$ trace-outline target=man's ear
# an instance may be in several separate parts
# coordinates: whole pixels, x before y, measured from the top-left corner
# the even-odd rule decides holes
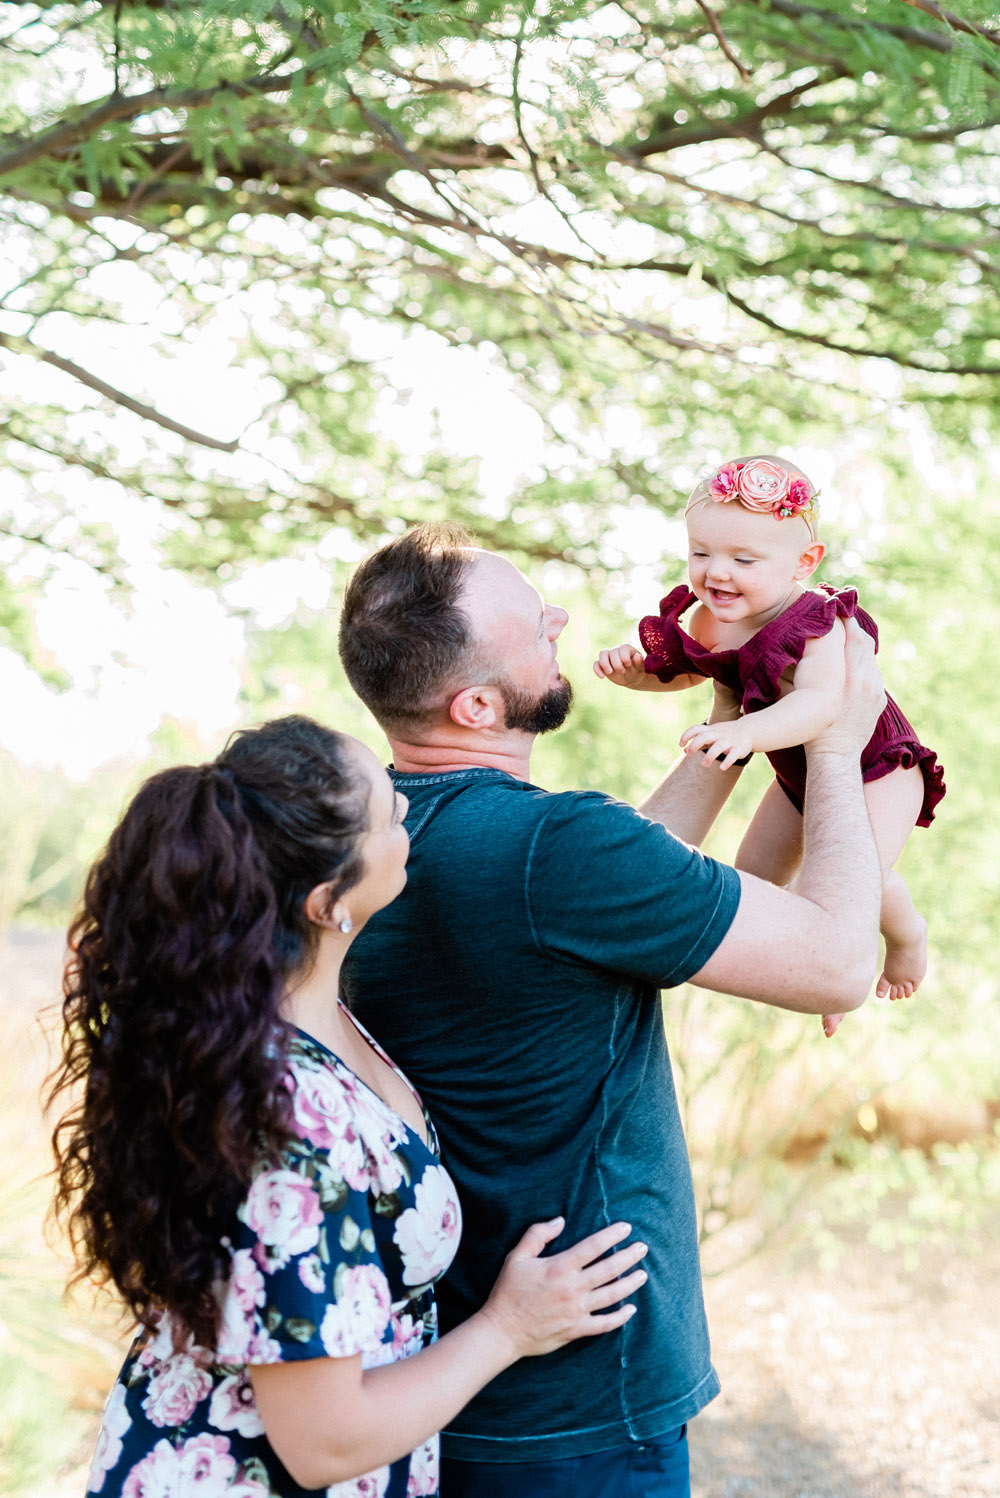
[[[501,709],[502,699],[496,687],[486,685],[478,685],[464,688],[451,699],[448,710],[451,721],[460,727],[473,730],[490,729],[502,720]]]
[[[801,553],[797,566],[793,575],[796,580],[801,580],[809,576],[817,569],[825,554],[826,548],[822,542],[815,541]]]

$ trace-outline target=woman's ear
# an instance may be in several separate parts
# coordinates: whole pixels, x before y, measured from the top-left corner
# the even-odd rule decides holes
[[[796,580],[801,580],[811,575],[817,568],[824,557],[826,548],[822,542],[815,541],[801,553],[797,566],[793,575]]]
[[[304,905],[304,910],[307,920],[311,923],[323,928],[333,928],[339,925],[340,920],[347,916],[346,909],[337,913],[342,902],[334,899],[334,886],[329,880],[314,887],[307,896]]]

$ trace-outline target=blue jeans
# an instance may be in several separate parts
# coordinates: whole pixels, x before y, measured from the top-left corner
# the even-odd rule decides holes
[[[685,1425],[656,1438],[578,1457],[545,1461],[489,1462],[443,1459],[441,1469],[441,1498],[690,1498],[689,1463]]]

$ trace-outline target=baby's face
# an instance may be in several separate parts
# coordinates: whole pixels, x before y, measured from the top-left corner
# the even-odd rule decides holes
[[[740,624],[754,631],[781,612],[797,589],[796,574],[812,538],[806,523],[798,517],[778,518],[771,514],[750,512],[736,502],[722,503],[710,499],[695,505],[687,514],[689,580],[693,592],[719,621]]]

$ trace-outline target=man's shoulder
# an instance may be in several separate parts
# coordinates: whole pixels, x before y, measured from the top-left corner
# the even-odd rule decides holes
[[[450,805],[465,812],[483,811],[488,805],[490,814],[508,815],[526,820],[543,820],[556,813],[561,820],[590,815],[604,808],[617,808],[626,815],[639,816],[634,808],[601,791],[589,789],[550,790],[533,782],[519,779],[502,771],[484,767],[427,774],[400,773],[390,769],[390,774],[397,788],[406,795],[412,807],[417,808],[431,804]]]

